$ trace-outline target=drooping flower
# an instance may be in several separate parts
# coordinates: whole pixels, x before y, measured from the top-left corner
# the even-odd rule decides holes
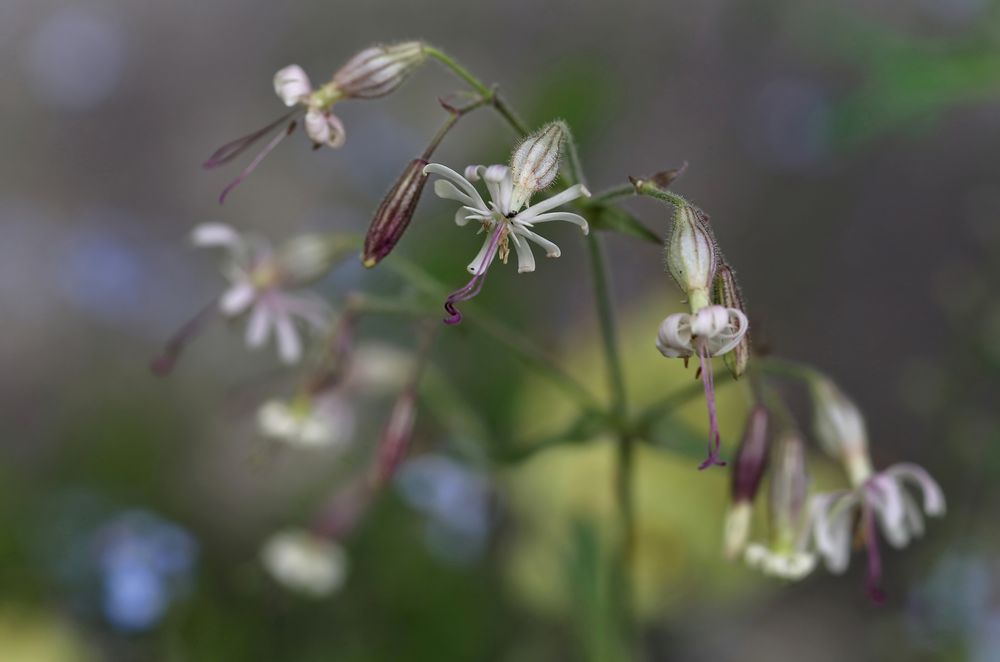
[[[298,119],[302,118],[306,133],[316,148],[325,145],[335,149],[344,143],[346,135],[343,124],[331,109],[336,102],[343,99],[373,99],[389,94],[403,82],[410,72],[426,59],[422,42],[413,41],[390,45],[373,46],[356,54],[335,73],[331,81],[315,89],[308,76],[299,65],[291,65],[278,71],[273,80],[275,92],[284,103],[293,110],[261,129],[223,145],[203,164],[205,168],[214,168],[227,163],[279,127],[284,126],[252,160],[236,179],[225,188],[220,196],[220,202],[224,201],[229,192],[243,181],[277,145],[297,129]]]
[[[810,514],[807,502],[808,482],[803,441],[795,432],[786,432],[777,442],[775,465],[771,480],[769,500],[770,539],[767,544],[753,542],[747,546],[744,555],[745,562],[767,574],[791,580],[798,580],[809,574],[816,566],[817,558],[810,546]]]
[[[926,470],[914,464],[900,463],[872,475],[852,490],[842,490],[814,496],[811,505],[815,546],[831,572],[842,573],[848,566],[855,530],[859,531],[868,553],[868,591],[873,600],[882,601],[884,597],[880,587],[882,567],[878,544],[879,531],[894,548],[904,547],[924,532],[924,515],[937,517],[945,515],[946,505],[942,490]],[[910,483],[921,491],[922,504],[906,489],[906,483]]]
[[[480,291],[488,269],[497,257],[506,264],[512,243],[517,256],[519,274],[535,270],[535,259],[529,242],[537,244],[544,249],[547,257],[559,257],[561,252],[558,246],[532,230],[536,224],[554,221],[564,221],[578,225],[585,234],[589,231],[587,220],[575,213],[551,210],[580,197],[588,197],[591,193],[582,185],[576,184],[559,193],[523,209],[511,202],[515,187],[510,168],[503,165],[481,166],[468,166],[463,176],[443,165],[433,163],[426,166],[424,172],[445,178],[435,182],[434,190],[439,197],[458,201],[462,205],[456,214],[455,223],[462,227],[472,221],[480,225],[486,237],[478,254],[466,268],[473,277],[465,286],[454,292],[446,299],[445,308],[449,315],[444,322],[448,324],[458,324],[463,317],[454,305],[475,297]],[[490,203],[486,202],[472,182],[484,180],[489,193]]]
[[[848,565],[854,533],[856,526],[868,552],[868,590],[873,600],[880,601],[884,598],[880,587],[881,561],[878,545],[879,532],[896,548],[902,548],[924,532],[924,516],[943,516],[946,510],[945,497],[940,487],[925,469],[913,463],[899,463],[879,472],[874,471],[870,456],[866,426],[863,415],[856,405],[829,379],[817,379],[811,384],[815,410],[814,418],[816,435],[825,451],[844,466],[852,487],[848,490],[841,490],[814,496],[811,506],[815,544],[830,571],[838,573],[845,571]],[[922,507],[906,488],[908,482],[922,493]]]
[[[304,529],[287,529],[272,535],[263,546],[261,552],[261,562],[272,577],[286,588],[314,598],[325,597],[337,590],[345,581],[347,574],[347,557],[342,547],[335,541]]]
[[[258,348],[266,342],[273,331],[276,337],[280,358],[287,363],[297,362],[302,354],[302,342],[295,324],[296,317],[314,328],[322,329],[327,325],[328,308],[320,299],[301,294],[293,294],[289,290],[301,287],[325,272],[338,257],[336,248],[327,238],[310,235],[304,235],[290,241],[276,251],[269,242],[258,236],[241,234],[230,226],[219,223],[210,223],[197,226],[192,234],[192,242],[198,247],[217,247],[226,250],[227,258],[222,272],[231,284],[219,299],[218,308],[225,316],[233,318],[249,313],[245,341],[250,348]]]
[[[692,314],[676,313],[666,317],[659,327],[656,345],[658,350],[667,358],[685,358],[685,363],[690,356],[697,355],[708,409],[710,429],[709,452],[708,458],[700,465],[699,469],[726,464],[719,457],[720,440],[715,403],[714,380],[711,358],[723,355],[739,346],[748,329],[748,320],[742,310],[715,305],[706,305]]]
[[[723,553],[729,559],[735,559],[742,553],[746,546],[749,534],[754,502],[761,482],[768,468],[770,451],[770,414],[764,406],[756,405],[747,416],[743,435],[732,470],[731,489],[731,503],[726,517]]]

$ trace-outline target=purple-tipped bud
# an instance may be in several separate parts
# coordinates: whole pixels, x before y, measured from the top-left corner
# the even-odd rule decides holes
[[[736,309],[746,314],[746,309],[742,294],[732,268],[723,263],[718,266],[715,279],[713,298],[715,303],[729,309]],[[750,337],[749,332],[744,333],[739,342],[734,348],[724,355],[724,360],[734,378],[738,378],[744,374],[747,366],[750,354]]]
[[[368,99],[384,96],[395,90],[416,67],[423,63],[426,57],[423,42],[411,41],[390,45],[381,45],[368,48],[356,54],[334,74],[332,82],[336,89],[346,97]]]
[[[408,386],[396,401],[383,433],[377,453],[377,459],[374,477],[374,482],[377,487],[383,485],[391,479],[397,471],[409,448],[415,426],[417,409],[416,404],[417,399],[415,389]]]
[[[390,253],[401,238],[411,221],[428,178],[424,171],[428,161],[422,158],[417,158],[410,163],[379,205],[365,238],[364,248],[361,258],[365,267],[373,267]]]
[[[749,412],[732,473],[732,498],[734,502],[753,502],[763,477],[767,470],[770,442],[770,414],[765,407],[758,405]]]
[[[707,215],[699,209],[688,203],[676,207],[665,249],[665,262],[668,270],[684,293],[688,296],[692,312],[696,312],[710,303],[710,296],[719,262],[717,245]]]

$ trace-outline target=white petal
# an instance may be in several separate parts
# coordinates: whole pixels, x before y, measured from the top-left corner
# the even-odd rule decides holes
[[[729,352],[739,344],[747,332],[749,324],[745,314],[740,310],[733,308],[726,309],[728,316],[728,322],[724,330],[714,338],[710,338],[708,345],[709,353],[713,356],[720,356]]]
[[[441,177],[444,177],[451,181],[469,196],[473,202],[467,204],[474,207],[485,210],[489,209],[477,190],[470,182],[453,170],[443,165],[435,163],[431,163],[424,167],[424,174],[435,174]],[[438,190],[437,185],[435,185],[435,193],[442,197]]]
[[[580,197],[589,197],[590,193],[582,184],[576,184],[557,194],[539,202],[529,207],[518,214],[516,218],[523,221],[532,222],[534,218],[541,214]]]
[[[474,275],[482,274],[489,266],[495,257],[497,252],[495,244],[492,251],[490,249],[493,233],[491,232],[486,234],[486,237],[479,252],[472,262],[467,266],[467,270]]]
[[[294,364],[301,358],[302,348],[300,339],[294,325],[289,316],[286,314],[276,314],[274,321],[280,358],[287,364]]]
[[[226,316],[234,316],[240,314],[248,307],[255,297],[256,291],[254,287],[248,282],[238,282],[224,293],[220,299],[219,304],[220,309]]]
[[[231,226],[226,224],[213,222],[201,224],[192,229],[191,240],[194,245],[200,247],[216,247],[218,246],[234,248],[242,243],[242,239],[240,233]]]
[[[312,91],[310,80],[304,70],[297,65],[291,65],[278,71],[274,77],[274,86],[276,94],[282,99],[286,106],[292,106],[298,103]]]
[[[854,511],[857,501],[853,493],[836,492],[814,496],[811,505],[811,519],[813,523],[814,537],[817,550],[824,558],[827,568],[832,572],[839,574],[844,572],[848,567],[851,545],[851,537]]]
[[[258,428],[263,435],[274,439],[287,440],[295,434],[298,426],[298,422],[287,404],[279,400],[271,400],[264,403],[257,411],[257,422]]]
[[[928,472],[918,465],[910,463],[900,463],[892,466],[883,473],[902,479],[910,480],[921,489],[923,496],[924,512],[931,516],[941,516],[945,514],[946,506],[944,494],[937,482],[930,476]]]
[[[345,141],[346,135],[343,125],[337,116],[328,111],[324,112],[311,108],[306,114],[304,122],[306,132],[310,139],[317,144],[323,144],[333,148],[341,147]]]
[[[889,543],[894,547],[901,548],[908,544],[911,536],[908,528],[902,489],[898,482],[883,474],[878,474],[867,482],[863,488],[866,500],[877,516],[882,532]]]
[[[475,209],[484,213],[488,211],[485,206],[479,207],[479,201],[457,188],[452,182],[441,179],[437,179],[434,184],[434,191],[437,196],[443,199],[448,199],[460,202],[464,208]]]
[[[568,212],[550,212],[533,217],[530,221],[524,221],[519,218],[514,221],[518,223],[523,223],[532,226],[538,223],[553,221],[565,221],[580,226],[585,235],[589,233],[589,226],[586,220],[581,216],[577,214]]]
[[[520,225],[513,225],[513,231],[541,246],[546,252],[546,257],[557,258],[562,254],[559,247],[554,243]]]
[[[530,246],[526,240],[521,238],[515,233],[511,233],[511,238],[514,243],[518,261],[518,273],[534,272],[535,268],[535,260]]]
[[[262,346],[268,337],[271,324],[271,313],[267,307],[263,302],[258,302],[252,310],[250,318],[247,325],[245,341],[250,348],[258,348]]]
[[[683,313],[675,313],[664,319],[659,326],[657,340],[657,349],[668,358],[675,358],[683,356],[690,356],[693,352],[690,322],[690,315]]]

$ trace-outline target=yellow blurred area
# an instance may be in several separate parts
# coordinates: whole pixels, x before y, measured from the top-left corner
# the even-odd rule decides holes
[[[637,606],[642,617],[652,619],[697,601],[713,602],[744,593],[751,585],[751,572],[725,562],[720,555],[723,518],[729,496],[729,469],[714,467],[702,472],[689,451],[671,453],[669,438],[663,448],[643,443],[636,448],[634,484],[637,536],[634,576]],[[548,613],[565,611],[573,597],[566,565],[573,555],[573,525],[582,522],[596,527],[605,554],[612,549],[618,525],[613,490],[615,447],[609,438],[585,444],[562,446],[539,454],[509,471],[505,477],[518,530],[509,552],[512,581],[518,592],[533,606]],[[682,309],[681,303],[659,296],[630,311],[624,311],[621,344],[632,411],[689,386],[695,376],[695,363],[685,370],[682,361],[663,359],[654,346],[657,326],[665,315]],[[539,432],[557,430],[572,418],[575,406],[541,383],[526,389],[521,410],[525,424]],[[605,369],[598,336],[566,338],[564,358],[575,376],[606,398]],[[725,457],[731,459],[748,406],[745,384],[725,383],[718,391],[718,405]],[[705,400],[699,395],[679,409],[671,419],[708,439]],[[664,274],[663,291],[673,286]],[[727,370],[721,361],[717,360],[716,372]]]
[[[73,628],[59,617],[45,612],[32,611],[9,605],[1,605],[0,610],[0,659],[4,662],[95,662],[98,658],[93,651]]]

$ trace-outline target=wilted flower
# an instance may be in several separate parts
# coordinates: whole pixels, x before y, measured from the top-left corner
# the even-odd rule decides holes
[[[298,361],[302,354],[302,344],[293,319],[298,318],[317,328],[325,328],[329,310],[319,299],[288,293],[289,289],[299,287],[320,275],[336,260],[336,251],[329,250],[328,239],[314,236],[301,237],[288,243],[276,252],[264,238],[242,235],[229,225],[210,223],[197,226],[192,234],[193,244],[202,247],[219,247],[227,250],[228,258],[222,272],[230,282],[230,288],[219,298],[219,310],[229,318],[249,312],[245,343],[252,348],[260,347],[266,342],[273,329],[277,339],[279,354],[283,361],[290,363]]]
[[[686,361],[693,353],[698,356],[709,416],[710,429],[709,456],[698,468],[703,469],[713,465],[725,465],[718,457],[720,442],[714,395],[714,380],[711,358],[725,354],[738,346],[747,332],[748,320],[742,311],[717,305],[706,305],[693,314],[679,313],[670,315],[661,323],[656,343],[658,350],[667,358],[683,357]]]
[[[217,150],[203,165],[207,168],[214,168],[227,163],[280,126],[285,125],[285,129],[275,135],[239,176],[223,190],[220,199],[221,203],[231,190],[241,183],[278,144],[295,130],[298,118],[302,116],[306,133],[316,147],[324,145],[334,148],[341,146],[345,140],[345,130],[339,118],[331,112],[332,106],[341,99],[373,99],[388,94],[401,84],[408,74],[426,59],[422,42],[411,41],[393,45],[371,47],[358,53],[336,72],[330,82],[314,89],[308,76],[299,65],[291,65],[278,71],[273,80],[275,92],[288,107],[295,107],[292,111],[262,129],[228,143]]]
[[[342,446],[351,439],[355,426],[353,409],[337,392],[327,392],[316,395],[301,394],[289,401],[273,399],[266,402],[257,410],[257,425],[263,436],[294,446],[316,448]]]
[[[565,221],[577,225],[586,233],[590,230],[585,219],[574,213],[549,211],[580,197],[587,197],[591,193],[583,186],[578,184],[522,210],[527,198],[516,204],[513,199],[515,188],[511,169],[502,165],[466,167],[465,177],[443,165],[432,163],[425,167],[424,172],[447,178],[435,182],[434,190],[439,197],[459,201],[462,205],[455,217],[456,225],[463,226],[472,221],[481,224],[481,231],[487,235],[477,257],[466,267],[473,277],[467,285],[451,294],[444,305],[450,316],[444,320],[448,324],[458,324],[462,317],[454,304],[474,298],[480,290],[488,268],[497,256],[506,264],[512,242],[517,255],[519,273],[535,271],[535,259],[528,242],[532,242],[544,248],[547,257],[560,257],[559,246],[532,231],[535,224],[553,221]],[[472,182],[483,179],[490,194],[490,204],[486,203]]]
[[[848,565],[855,526],[859,527],[868,555],[868,591],[875,601],[884,599],[880,588],[881,562],[877,539],[877,528],[893,547],[901,548],[924,533],[923,513],[929,516],[944,516],[946,507],[944,495],[937,483],[924,469],[914,464],[901,463],[869,476],[851,490],[842,490],[813,497],[811,505],[814,538],[817,550],[822,555],[829,570],[836,573],[843,573]],[[907,481],[920,489],[922,495],[922,507],[904,487]]]
[[[801,579],[812,571],[816,564],[816,555],[809,549],[810,535],[809,511],[806,506],[808,483],[806,470],[804,445],[797,433],[784,433],[778,442],[776,464],[772,475],[769,507],[770,515],[770,540],[768,545],[754,543],[747,546],[744,557],[747,564],[767,574],[791,580]]]
[[[261,551],[261,560],[268,573],[279,583],[291,590],[316,598],[325,597],[341,587],[347,575],[347,557],[342,547],[334,541],[302,529],[287,529],[272,535],[266,542]]]

